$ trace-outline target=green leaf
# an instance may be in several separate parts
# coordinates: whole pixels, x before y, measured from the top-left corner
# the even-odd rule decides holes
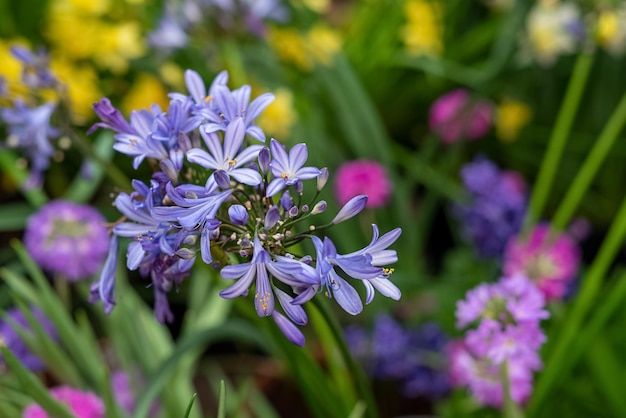
[[[162,362],[160,367],[155,371],[149,380],[150,384],[143,392],[138,401],[134,416],[136,418],[142,418],[146,417],[152,401],[159,392],[165,387],[169,380],[171,375],[177,368],[181,359],[189,352],[219,340],[230,338],[253,342],[263,348],[266,344],[264,337],[251,324],[240,321],[233,320],[227,322],[220,326],[198,331],[182,338],[170,356]]]
[[[22,230],[26,225],[28,217],[32,215],[33,211],[32,206],[26,203],[20,202],[18,203],[3,203],[0,207],[0,232],[9,231],[15,231]]]
[[[189,418],[192,408],[197,397],[197,393],[194,393],[191,399],[190,400],[185,412],[184,418]]]
[[[48,412],[57,418],[76,418],[66,406],[56,401],[50,394],[48,390],[34,374],[24,367],[16,357],[5,347],[0,347],[4,358],[9,368],[16,376],[23,391],[29,395],[43,408]]]
[[[218,413],[217,417],[220,418],[225,418],[226,416],[226,394],[225,383],[223,379],[220,381],[220,385],[218,397],[219,401],[218,404]]]

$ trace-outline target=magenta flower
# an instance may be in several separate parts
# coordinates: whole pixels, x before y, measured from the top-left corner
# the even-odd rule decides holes
[[[535,227],[528,237],[515,236],[508,243],[505,251],[503,271],[505,275],[523,274],[535,283],[547,300],[552,301],[562,299],[577,274],[580,260],[580,251],[576,242],[566,234],[555,232],[553,236],[549,236],[550,229],[549,225],[543,224]]]
[[[383,166],[375,161],[360,160],[344,163],[338,170],[334,182],[334,189],[335,195],[339,203],[343,205],[355,196],[363,194],[369,196],[366,207],[373,208],[384,206],[389,202],[392,187],[389,179]]]
[[[92,393],[83,391],[67,386],[60,386],[49,390],[52,397],[61,402],[69,406],[70,409],[77,418],[105,418],[105,406],[101,399]],[[50,416],[44,409],[37,404],[31,404],[24,409],[22,418],[49,418]]]
[[[28,220],[24,237],[24,243],[30,254],[40,267],[50,272],[61,276],[70,281],[77,281],[91,276],[99,270],[107,253],[108,245],[108,232],[104,225],[105,219],[97,210],[91,207],[61,200],[51,202],[44,206]]]
[[[442,96],[436,100],[430,108],[429,119],[429,123],[431,131],[439,135],[444,143],[451,144],[463,139],[475,140],[480,138],[485,135],[491,126],[493,115],[492,107],[490,103],[484,100],[473,100],[467,90],[463,89],[457,89]]]

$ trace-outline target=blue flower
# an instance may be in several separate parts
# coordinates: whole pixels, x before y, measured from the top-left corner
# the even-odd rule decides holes
[[[266,197],[270,197],[278,193],[285,187],[289,185],[293,185],[298,181],[316,178],[321,172],[318,168],[312,167],[303,167],[308,157],[308,151],[305,144],[296,144],[290,151],[288,156],[282,144],[272,138],[270,145],[273,158],[270,164],[270,168],[274,178],[268,185],[266,193]]]
[[[25,185],[26,188],[39,187],[43,182],[43,172],[49,167],[50,159],[54,153],[54,147],[49,140],[58,136],[58,130],[50,126],[50,118],[56,106],[54,103],[47,103],[39,107],[31,108],[16,100],[14,108],[1,109],[0,116],[8,126],[8,134],[7,145],[11,147],[20,148],[27,154],[31,164],[31,171],[30,176]]]
[[[190,198],[183,197],[186,190],[191,191],[199,191],[196,186],[187,187],[187,185],[182,185],[175,188],[169,182],[166,187],[167,195],[176,206],[162,206],[153,208],[152,215],[155,220],[173,222],[177,221],[182,227],[189,231],[197,229],[201,232],[201,252],[203,261],[208,264],[212,262],[212,258],[210,250],[210,232],[218,227],[220,222],[215,219],[216,213],[227,198],[232,194],[231,189],[214,194],[215,188],[208,190],[205,196]]]
[[[193,148],[187,152],[187,157],[190,162],[198,164],[206,168],[224,171],[228,176],[232,177],[240,183],[255,186],[259,185],[262,180],[261,176],[258,171],[248,168],[240,168],[244,165],[255,159],[258,155],[262,147],[261,145],[252,145],[241,149],[245,135],[245,127],[242,119],[238,118],[229,125],[225,132],[223,146],[218,136],[215,132],[207,133],[201,127],[200,132],[210,152],[210,153],[198,148]],[[206,187],[210,187],[211,182],[215,181],[214,176],[209,176]]]
[[[262,246],[257,236],[254,240],[254,255],[249,263],[225,266],[221,271],[221,275],[226,279],[238,279],[236,283],[221,292],[221,296],[228,299],[240,296],[246,295],[253,281],[256,281],[255,296],[254,301],[256,310],[259,316],[268,316],[274,314],[274,294],[272,290],[273,285],[270,280],[270,275],[289,286],[296,287],[304,286],[308,287],[318,284],[318,277],[314,270],[305,264],[286,257],[279,257],[276,261],[272,261],[268,252]]]
[[[109,242],[108,254],[102,271],[99,280],[93,283],[90,288],[90,292],[91,294],[89,300],[92,304],[98,301],[102,301],[105,313],[109,315],[115,305],[115,281],[118,251],[118,240],[116,235],[112,235]]]

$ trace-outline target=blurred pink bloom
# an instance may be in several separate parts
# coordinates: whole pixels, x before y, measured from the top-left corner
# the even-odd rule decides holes
[[[387,204],[389,200],[392,187],[385,170],[383,166],[375,161],[363,160],[357,160],[345,163],[338,169],[334,181],[334,187],[335,195],[340,205],[344,205],[355,196],[364,194],[368,196],[368,199],[366,207],[371,208],[381,207]]]
[[[577,274],[580,260],[580,251],[576,242],[566,234],[555,232],[553,238],[548,237],[550,228],[547,224],[537,225],[526,240],[519,236],[512,238],[507,245],[504,258],[504,275],[522,274],[534,281],[547,300],[559,300],[563,298],[569,286]]]
[[[52,397],[61,402],[69,406],[70,409],[77,418],[105,418],[105,409],[104,404],[101,399],[91,392],[86,392],[67,386],[60,386],[49,390]],[[23,418],[49,418],[50,416],[46,411],[37,404],[30,404],[23,412]]]
[[[429,123],[431,131],[436,133],[440,136],[444,143],[453,143],[463,139],[473,140],[484,136],[491,127],[493,116],[492,106],[488,101],[471,99],[469,92],[465,89],[457,89],[442,96],[436,100],[430,108]]]

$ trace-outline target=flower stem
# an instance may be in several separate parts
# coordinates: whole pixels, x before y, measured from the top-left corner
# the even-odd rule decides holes
[[[504,361],[501,365],[500,369],[500,373],[503,387],[504,413],[504,418],[524,418],[524,414],[516,402],[512,399],[511,395],[511,391],[509,375],[508,370],[508,362]]]
[[[552,184],[561,158],[565,144],[571,129],[593,61],[593,53],[583,52],[578,56],[567,90],[565,97],[560,109],[555,126],[550,137],[547,150],[542,162],[531,198],[525,222],[525,230],[531,228],[541,216],[551,189]]]
[[[313,302],[327,323],[334,337],[338,347],[356,384],[356,388],[366,405],[365,416],[372,418],[378,418],[379,414],[371,387],[362,369],[357,363],[354,358],[350,353],[343,333],[335,317],[330,310],[326,302],[314,297]]]
[[[562,230],[566,227],[579,203],[585,194],[593,178],[602,164],[626,123],[626,94],[624,94],[605,127],[598,138],[573,182],[572,182],[566,195],[562,201],[553,219],[552,226],[557,230]]]

